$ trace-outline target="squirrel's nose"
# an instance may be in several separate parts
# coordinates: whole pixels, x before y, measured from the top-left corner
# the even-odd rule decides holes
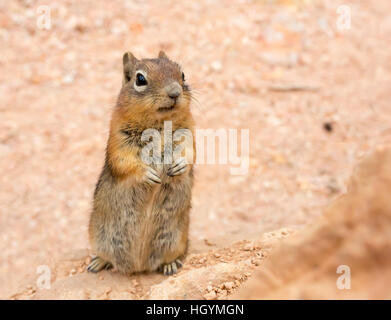
[[[174,82],[165,87],[167,93],[170,98],[175,99],[180,96],[180,95],[182,92],[182,88],[179,84],[178,82]]]

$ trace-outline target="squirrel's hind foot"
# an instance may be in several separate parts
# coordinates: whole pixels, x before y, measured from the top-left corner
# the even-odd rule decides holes
[[[98,272],[104,269],[104,270],[108,270],[112,268],[113,266],[110,262],[106,261],[99,257],[94,257],[89,265],[88,264],[87,271],[90,272],[96,273]]]
[[[162,264],[158,269],[158,271],[163,273],[166,276],[175,274],[178,272],[179,268],[181,268],[183,264],[179,259],[176,259],[176,260],[170,263],[166,264]]]

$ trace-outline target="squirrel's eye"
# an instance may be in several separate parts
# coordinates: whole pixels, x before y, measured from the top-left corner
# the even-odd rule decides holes
[[[182,71],[182,80],[184,83],[185,79],[185,75]]]
[[[145,75],[140,74],[142,73],[137,73],[136,76],[136,85],[139,86],[143,86],[147,85],[147,81],[144,76]]]

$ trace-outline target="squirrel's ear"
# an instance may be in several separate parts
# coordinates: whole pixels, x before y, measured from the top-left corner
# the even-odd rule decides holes
[[[161,50],[160,51],[158,55],[159,60],[161,58],[169,59],[165,52]]]
[[[123,85],[127,83],[131,78],[131,76],[134,66],[137,62],[138,61],[131,52],[126,52],[123,56]]]

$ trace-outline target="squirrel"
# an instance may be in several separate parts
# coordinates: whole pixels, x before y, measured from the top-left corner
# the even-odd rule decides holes
[[[194,140],[194,121],[190,110],[191,92],[180,66],[169,59],[164,52],[160,50],[158,58],[138,60],[132,53],[126,52],[123,57],[123,83],[112,116],[104,166],[96,185],[89,225],[89,238],[94,257],[86,269],[91,272],[97,272],[114,267],[122,274],[159,271],[166,275],[177,273],[187,252],[188,245],[189,213],[191,206],[191,194],[193,183],[193,161],[179,156],[170,163],[152,163],[148,165],[142,159],[142,150],[146,143],[141,137],[145,129],[153,129],[164,135],[164,121],[172,121],[172,131],[179,129],[187,129],[192,133],[191,142],[184,145],[184,151],[192,157],[195,153]]]

